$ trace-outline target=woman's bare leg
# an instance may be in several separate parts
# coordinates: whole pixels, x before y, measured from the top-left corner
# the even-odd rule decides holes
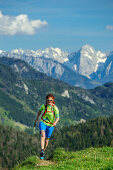
[[[47,146],[48,146],[49,138],[47,138],[46,137],[45,142],[44,150],[46,150]]]
[[[44,151],[45,145],[45,131],[43,129],[41,132],[41,149],[43,149]]]

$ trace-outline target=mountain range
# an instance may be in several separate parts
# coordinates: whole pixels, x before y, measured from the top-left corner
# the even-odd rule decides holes
[[[4,57],[20,59],[25,61],[31,65],[35,69],[52,77],[63,81],[71,85],[80,87],[88,89],[89,88],[93,88],[95,87],[103,84],[110,81],[112,82],[113,80],[112,76],[113,74],[112,70],[113,66],[113,51],[108,54],[103,53],[100,51],[96,51],[92,46],[88,45],[84,45],[79,51],[69,54],[69,53],[58,48],[47,48],[44,50],[35,50],[37,51],[29,50],[17,49],[10,51],[12,52],[8,52],[1,50],[0,51],[0,57]]]
[[[82,119],[86,120],[92,118],[105,115],[108,116],[113,114],[113,83],[108,83],[101,87],[101,86],[91,90],[88,90],[77,87],[71,86],[67,84],[62,81],[49,77],[45,74],[39,72],[33,68],[26,62],[19,59],[2,57],[0,63],[3,62],[0,65],[0,120],[4,121],[4,117],[9,120],[13,120],[13,121],[21,123],[28,126],[32,126],[32,123],[40,106],[45,102],[45,96],[50,93],[54,94],[56,98],[56,104],[61,112],[60,118],[59,125],[60,127],[67,125],[74,124]]]

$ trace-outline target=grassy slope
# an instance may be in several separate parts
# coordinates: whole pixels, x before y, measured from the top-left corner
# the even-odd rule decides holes
[[[64,149],[60,148],[55,150],[53,155],[52,162],[51,160],[47,161],[45,161],[45,165],[44,166],[44,161],[40,160],[38,157],[34,156],[28,158],[23,162],[15,167],[13,170],[35,170],[39,169],[48,170],[55,169],[53,170],[60,169],[65,169],[69,170],[76,169],[104,169],[109,170],[113,169],[113,148],[109,147],[104,147],[102,148],[89,148],[81,151],[73,152],[65,152]]]

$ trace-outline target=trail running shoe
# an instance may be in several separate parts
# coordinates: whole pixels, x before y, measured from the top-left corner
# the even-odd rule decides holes
[[[42,151],[41,149],[40,155],[40,159],[44,159],[45,154],[43,149]]]

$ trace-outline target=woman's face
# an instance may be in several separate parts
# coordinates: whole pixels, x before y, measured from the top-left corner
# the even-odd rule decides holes
[[[50,96],[47,100],[47,104],[50,105],[54,104],[53,103],[53,98],[51,97]]]

